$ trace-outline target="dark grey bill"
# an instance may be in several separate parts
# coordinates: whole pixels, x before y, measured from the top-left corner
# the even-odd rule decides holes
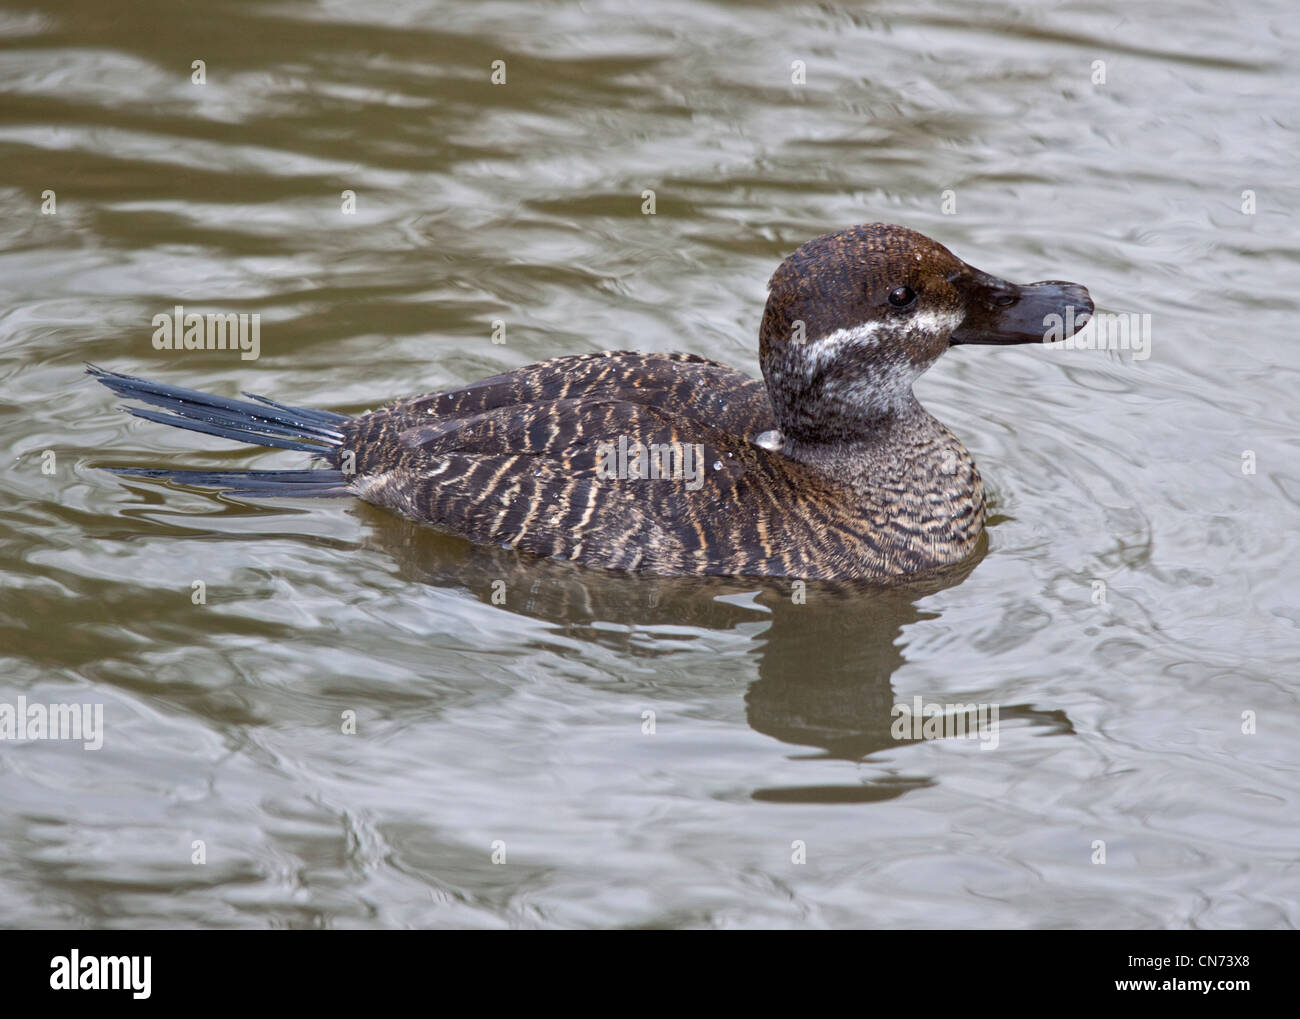
[[[954,281],[967,297],[965,319],[952,335],[951,344],[986,344],[1011,345],[1063,339],[1081,330],[1091,318],[1094,306],[1087,289],[1076,283],[1061,281],[1048,281],[1017,285],[974,269]]]

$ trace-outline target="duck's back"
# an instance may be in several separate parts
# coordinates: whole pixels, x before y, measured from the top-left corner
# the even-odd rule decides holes
[[[704,423],[735,435],[755,435],[775,427],[771,404],[763,383],[733,368],[692,354],[610,351],[557,358],[529,365],[449,391],[400,400],[357,420],[358,432],[390,421],[405,427],[416,421],[424,426],[436,421],[458,421],[505,408],[538,407],[571,400],[626,402],[657,409],[682,418]],[[561,426],[578,432],[560,433],[553,442],[579,437],[585,422],[569,418]]]

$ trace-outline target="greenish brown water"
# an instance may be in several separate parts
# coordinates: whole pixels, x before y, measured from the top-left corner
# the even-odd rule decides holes
[[[0,701],[103,705],[103,748],[50,740],[0,741],[0,924],[7,926],[560,926],[1295,927],[1300,921],[1300,605],[1297,155],[1299,20],[1290,4],[942,4],[934,0],[854,6],[702,3],[285,4],[5,2],[0,7],[0,437],[10,459],[0,503]],[[131,419],[81,373],[83,361],[201,389],[355,411],[561,354],[616,348],[691,351],[753,371],[766,277],[797,243],[830,229],[878,219],[928,232],[978,267],[1014,279],[1070,278],[1089,285],[1101,311],[1151,315],[1150,352],[961,348],[921,380],[918,395],[975,453],[997,508],[985,556],[946,585],[850,592],[811,586],[802,605],[782,585],[656,581],[596,574],[466,547],[350,501],[252,503],[114,479],[97,465],[303,466],[301,455],[258,451]],[[151,318],[175,307],[261,314],[261,356],[153,350]],[[890,709],[914,699],[999,705],[998,741],[893,739]]]

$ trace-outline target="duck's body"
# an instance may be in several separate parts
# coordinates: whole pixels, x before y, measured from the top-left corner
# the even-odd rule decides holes
[[[602,567],[669,574],[762,575],[801,577],[876,577],[954,562],[969,553],[982,527],[983,489],[969,457],[954,437],[932,419],[925,446],[908,434],[905,447],[886,441],[859,451],[856,478],[828,465],[801,462],[754,442],[778,427],[764,385],[738,371],[691,355],[609,352],[550,360],[452,392],[405,401],[341,425],[344,447],[358,450],[354,491],[362,498],[469,538]],[[689,459],[679,477],[647,477],[655,448]],[[928,495],[948,526],[936,527],[918,511]],[[952,469],[943,475],[929,471],[926,458],[948,453]],[[632,451],[619,461],[622,436]]]
[[[913,398],[910,384],[972,318],[1006,313],[953,308],[951,275],[970,268],[930,240],[901,228],[873,225],[820,238],[799,249],[775,274],[762,331],[763,382],[696,355],[617,352],[566,357],[529,366],[452,391],[412,398],[360,416],[234,401],[93,370],[114,391],[172,412],[135,411],[145,417],[250,442],[314,451],[327,463],[327,470],[276,472],[130,471],[250,495],[352,495],[467,539],[598,567],[673,575],[743,575],[855,579],[913,575],[961,561],[973,551],[984,526],[984,496],[980,475],[964,446]],[[872,316],[877,297],[858,277],[871,275],[873,260],[891,262],[882,284],[890,300],[927,282],[935,307]],[[1064,297],[1090,312],[1086,291],[1063,284],[1036,284],[1058,289],[1042,307],[1061,307]],[[1012,286],[979,274],[978,286]],[[975,331],[967,342],[1001,342]]]

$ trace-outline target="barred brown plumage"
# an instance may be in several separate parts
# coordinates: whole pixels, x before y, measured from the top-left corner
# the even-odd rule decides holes
[[[260,444],[313,451],[330,466],[327,470],[251,472],[126,471],[122,472],[261,496],[349,494],[469,540],[605,568],[671,575],[756,575],[814,579],[884,578],[918,574],[966,559],[984,530],[984,487],[968,451],[912,395],[912,381],[953,343],[1027,343],[1041,338],[1045,318],[1079,307],[1072,320],[1081,329],[1093,307],[1084,288],[1057,282],[1015,286],[975,270],[930,239],[901,227],[873,224],[826,235],[802,245],[774,274],[760,333],[763,382],[698,355],[616,352],[560,357],[445,392],[415,397],[360,416],[225,399],[91,368],[98,379],[119,393],[169,411],[131,411],[152,420]]]

